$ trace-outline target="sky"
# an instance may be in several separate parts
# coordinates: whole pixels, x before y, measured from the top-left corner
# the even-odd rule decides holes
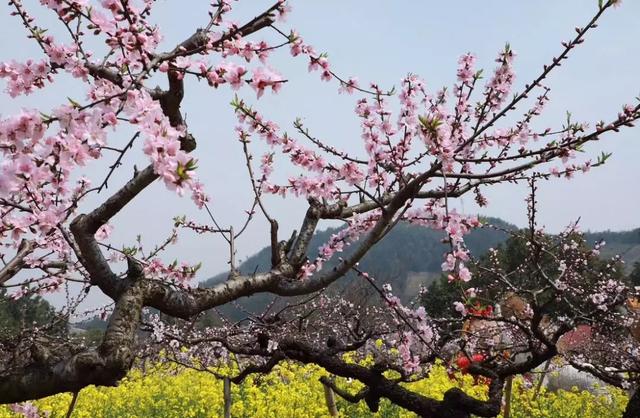
[[[277,25],[286,32],[295,28],[307,42],[329,55],[333,70],[345,77],[357,76],[363,85],[372,81],[387,89],[397,85],[408,72],[420,75],[431,92],[454,83],[458,56],[469,51],[478,56],[478,66],[489,72],[494,68],[494,59],[507,41],[516,52],[517,92],[563,49],[559,43],[574,36],[574,27],[584,25],[596,10],[597,0],[562,0],[517,1],[509,0],[466,1],[292,0],[293,11],[286,22]],[[624,103],[632,103],[640,93],[640,1],[625,0],[620,8],[610,10],[568,61],[547,80],[552,100],[539,120],[539,126],[559,126],[569,110],[576,121],[594,122],[613,119]],[[607,137],[587,149],[586,157],[605,151],[614,153],[607,165],[571,180],[555,180],[539,185],[539,221],[554,233],[579,218],[584,230],[624,230],[640,227],[638,183],[640,179],[640,128],[632,128]],[[186,84],[182,109],[190,130],[198,141],[198,172],[212,198],[211,209],[221,225],[239,229],[252,199],[241,147],[234,134],[235,118],[229,104],[234,94],[227,89],[215,90],[194,81]],[[317,73],[308,74],[305,60],[291,58],[286,49],[275,53],[270,64],[289,80],[280,93],[257,100],[251,88],[242,89],[238,95],[291,133],[293,121],[300,116],[313,135],[348,151],[363,154],[358,121],[353,112],[356,96],[337,95],[337,84],[321,82]],[[130,245],[138,234],[152,247],[171,230],[173,216],[185,214],[198,222],[208,222],[206,213],[196,210],[188,197],[180,198],[155,183],[111,222],[115,228],[112,240],[115,246]],[[208,1],[180,1],[159,0],[152,19],[163,29],[166,51],[208,22]],[[186,231],[165,258],[204,262],[199,279],[207,278],[227,268],[228,250],[219,236],[194,236]],[[488,191],[489,208],[476,208],[471,195],[456,204],[461,211],[499,217],[523,227],[526,221],[524,186],[504,185]],[[0,114],[9,115],[24,107],[49,108],[66,101],[66,96],[82,102],[83,94],[77,83],[62,79],[54,88],[12,101],[4,92],[0,101]],[[0,61],[40,56],[36,47],[25,40],[23,29],[6,4],[0,7]],[[280,222],[282,239],[300,225],[305,209],[305,201],[267,199],[268,208]],[[236,243],[240,261],[268,244],[267,223],[257,219]],[[123,168],[114,176],[107,191],[90,199],[82,209],[88,210],[131,177],[133,164],[144,166],[144,158],[139,151],[126,156]],[[271,2],[259,0],[241,0],[236,6],[236,18],[240,23],[262,12]],[[53,15],[42,8],[36,0],[23,0],[44,27],[50,27],[53,34],[63,36]],[[107,165],[113,161],[88,166],[85,173],[99,183]],[[124,144],[129,138],[123,135],[113,135],[114,144]],[[257,35],[276,40],[271,32]],[[163,87],[164,79],[153,80]]]

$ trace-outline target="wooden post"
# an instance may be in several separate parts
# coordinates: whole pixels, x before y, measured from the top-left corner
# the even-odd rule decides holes
[[[73,392],[73,396],[69,407],[66,416],[66,418],[70,418],[72,415],[76,405],[79,393],[79,389],[78,391]]]
[[[325,396],[326,403],[328,410],[330,416],[334,417],[338,416],[338,410],[336,405],[335,396],[334,392],[331,387],[323,383],[324,392]]]
[[[544,368],[542,372],[536,385],[535,391],[533,396],[533,400],[535,401],[539,395],[545,377],[548,372],[551,363],[551,359],[549,359],[545,364]]]
[[[224,407],[224,418],[231,418],[231,408],[232,404],[231,391],[231,382],[229,378],[225,377],[223,381],[223,385]]]
[[[506,385],[504,393],[505,399],[505,403],[504,407],[503,418],[509,418],[511,417],[510,412],[511,407],[512,387],[513,376],[509,376],[506,380]]]

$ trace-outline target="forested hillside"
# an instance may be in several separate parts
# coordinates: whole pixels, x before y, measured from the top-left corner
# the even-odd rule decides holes
[[[443,240],[444,236],[442,232],[416,226],[402,224],[394,229],[370,251],[360,264],[361,269],[368,272],[381,283],[388,283],[392,285],[394,292],[406,302],[415,297],[421,285],[427,286],[440,275],[443,255],[447,247]],[[589,245],[601,240],[607,241],[601,256],[608,257],[619,253],[626,263],[627,271],[631,269],[636,261],[640,260],[640,228],[629,231],[617,232],[610,231],[585,233],[585,237]],[[507,239],[506,231],[516,229],[515,226],[496,218],[484,218],[485,227],[472,231],[465,240],[473,255],[479,257],[489,249],[498,245]],[[270,248],[265,248],[244,261],[239,268],[242,273],[262,272],[270,268]],[[353,288],[362,288],[364,283],[352,274],[347,276],[333,286],[332,291],[343,291],[347,289],[353,292]],[[272,298],[267,295],[260,295],[240,301],[242,306],[252,311],[261,309]],[[331,234],[335,233],[336,229],[329,229],[317,233],[310,247],[315,250],[327,240]],[[222,273],[200,284],[205,287],[226,279],[228,273]],[[235,308],[225,308],[225,312],[232,313]],[[332,260],[328,267],[335,264],[337,260]],[[344,253],[349,255],[350,247]]]

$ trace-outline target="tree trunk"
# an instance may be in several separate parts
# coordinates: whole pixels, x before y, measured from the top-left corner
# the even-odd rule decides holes
[[[334,391],[328,386],[323,384],[324,392],[326,403],[328,409],[329,415],[333,417],[338,416],[338,410],[336,404]]]
[[[640,388],[636,388],[633,395],[629,400],[622,418],[636,418],[640,417]]]

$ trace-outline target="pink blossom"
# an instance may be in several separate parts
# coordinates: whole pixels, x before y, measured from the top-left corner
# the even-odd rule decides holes
[[[300,269],[299,277],[303,279],[307,278],[313,275],[317,268],[315,264],[307,262]]]
[[[100,241],[102,241],[107,240],[110,236],[113,230],[113,227],[109,224],[104,224],[97,230],[95,234],[95,238]]]
[[[250,84],[257,94],[258,99],[263,95],[265,88],[270,87],[275,94],[280,90],[283,79],[279,74],[272,70],[264,67],[260,67],[253,70],[252,79]]]
[[[12,404],[8,407],[14,412],[21,415],[26,418],[41,418],[40,412],[37,406],[30,402],[26,402],[21,404]],[[47,415],[42,415],[45,416]]]
[[[345,180],[349,185],[353,185],[361,183],[365,178],[364,174],[358,167],[356,163],[352,162],[345,163],[340,169],[339,173]]]
[[[23,94],[27,95],[33,92],[35,88],[43,88],[45,85],[45,81],[50,81],[49,72],[50,68],[47,62],[43,60],[36,62],[28,59],[25,63],[19,63],[14,61],[8,62],[0,62],[0,78],[7,78],[7,93],[12,97],[16,97]]]
[[[360,87],[359,86],[357,77],[352,77],[345,83],[346,82],[341,82],[340,84],[339,93],[343,93],[344,92],[348,94],[353,94],[356,88]]]
[[[223,68],[224,79],[231,85],[232,89],[237,90],[242,86],[243,82],[242,78],[247,72],[246,68],[240,65],[230,62],[227,63],[221,65],[222,70]]]
[[[472,81],[475,73],[474,69],[476,58],[473,54],[468,53],[462,56],[461,56],[458,62],[459,66],[457,72],[457,76],[459,81],[466,84],[470,84]]]
[[[466,282],[470,281],[472,277],[471,273],[469,269],[463,266],[459,268],[458,274],[458,278],[464,282]]]
[[[467,312],[465,305],[462,302],[456,301],[453,304],[456,311],[460,313],[460,315],[464,316],[468,313]]]

